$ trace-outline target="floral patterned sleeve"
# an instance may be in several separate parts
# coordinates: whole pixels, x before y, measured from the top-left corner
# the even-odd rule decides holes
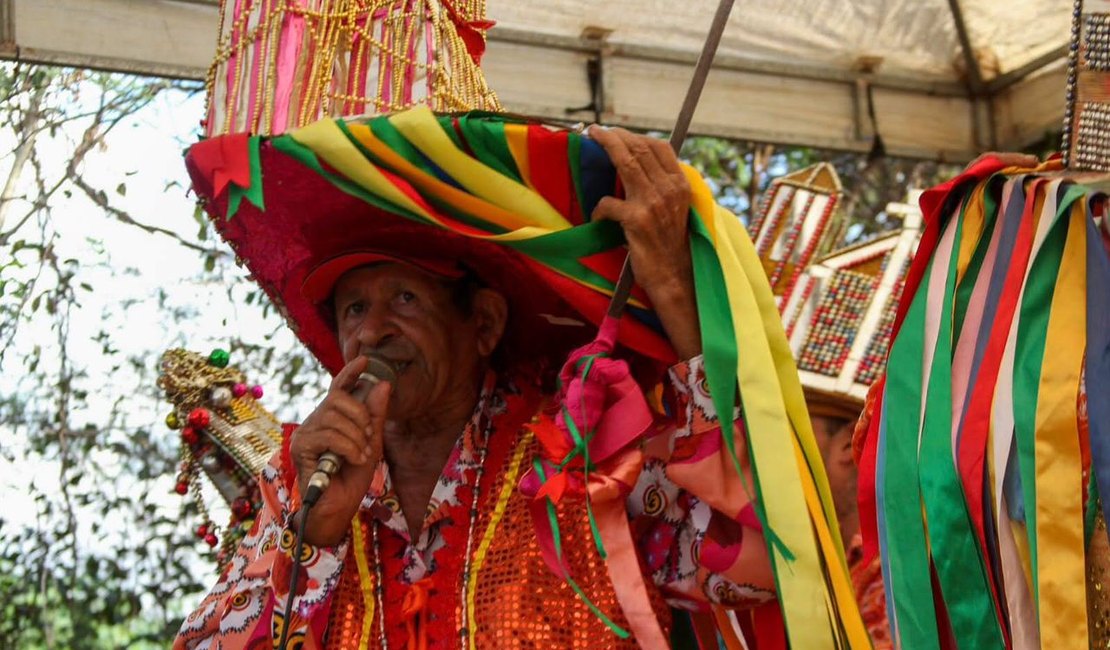
[[[175,650],[219,648],[272,647],[280,637],[292,563],[291,559],[295,537],[290,522],[300,500],[286,486],[281,476],[279,452],[263,470],[259,479],[263,505],[252,529],[244,538],[227,568],[197,609],[185,619],[174,644]],[[318,648],[327,622],[327,604],[338,581],[347,544],[332,548],[306,547],[307,559],[304,563],[294,603],[290,641],[300,640],[304,649]]]
[[[707,602],[732,608],[752,607],[774,599],[773,572],[749,492],[738,476],[729,453],[722,440],[720,423],[706,387],[703,359],[699,356],[671,368],[671,421],[647,444],[644,469],[628,501],[628,511],[633,521],[641,553],[655,581],[673,606],[695,609]],[[732,427],[736,448],[748,487],[752,484],[741,421],[734,415]]]

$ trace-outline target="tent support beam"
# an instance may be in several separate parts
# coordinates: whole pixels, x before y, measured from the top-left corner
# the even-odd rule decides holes
[[[7,50],[15,47],[15,40],[13,8],[12,4],[13,0],[0,0],[0,49]]]
[[[983,94],[984,86],[982,74],[971,43],[969,33],[964,19],[963,12],[958,0],[948,0],[949,6],[960,43],[967,70],[968,87],[973,97],[977,97]]]
[[[997,137],[992,98],[983,80],[982,73],[972,45],[962,9],[958,0],[947,0],[957,33],[966,67],[968,96],[970,100],[972,113],[973,138],[977,147],[992,149],[997,148]]]
[[[1067,58],[1068,46],[1065,45],[1044,54],[1020,67],[992,79],[987,85],[987,91],[992,94],[997,94],[1006,89],[1021,82],[1032,75],[1038,73]]]

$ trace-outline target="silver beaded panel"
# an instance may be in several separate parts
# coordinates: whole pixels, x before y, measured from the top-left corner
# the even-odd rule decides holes
[[[1110,49],[1105,46],[1110,40],[1110,15],[1100,14],[1089,14],[1082,17],[1083,24],[1082,33],[1083,42],[1084,64],[1087,69],[1102,71],[1110,71]]]
[[[1064,164],[1071,170],[1110,172],[1110,94],[1105,91],[1110,81],[1110,4],[1104,0],[1076,0],[1074,6],[1067,81],[1065,118],[1062,147]]]
[[[1079,106],[1071,168],[1098,171],[1110,171],[1110,120],[1110,104],[1083,101]]]

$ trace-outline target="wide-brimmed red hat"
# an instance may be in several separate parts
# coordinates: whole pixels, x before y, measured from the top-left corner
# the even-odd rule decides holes
[[[333,373],[343,366],[327,299],[336,280],[347,270],[370,263],[405,262],[444,277],[457,277],[469,269],[482,283],[506,295],[511,310],[505,345],[523,360],[560,354],[590,339],[603,315],[609,296],[587,282],[613,283],[623,255],[618,234],[613,232],[585,255],[560,249],[557,240],[545,245],[542,235],[512,246],[488,240],[481,230],[452,220],[446,227],[415,220],[374,204],[367,195],[337,186],[334,172],[304,162],[280,149],[296,145],[295,134],[269,140],[225,135],[193,146],[186,162],[196,190],[220,232],[314,355]],[[632,322],[624,327],[627,344],[650,356],[667,360],[669,348],[650,326]],[[572,135],[535,125],[517,125],[540,137],[565,142]],[[503,121],[489,116],[468,126],[483,132],[504,127]],[[401,177],[392,180],[431,206]],[[597,224],[599,232],[612,230],[612,224]],[[236,160],[246,161],[246,168],[235,169]],[[233,179],[220,187],[216,179]],[[474,159],[474,166],[489,167]],[[572,274],[588,277],[586,283]]]

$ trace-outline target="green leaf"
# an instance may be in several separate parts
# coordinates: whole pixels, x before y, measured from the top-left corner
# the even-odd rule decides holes
[[[125,182],[120,182],[115,191],[121,196],[126,196],[127,188]]]
[[[207,255],[205,261],[205,268],[206,272],[210,272],[214,271],[216,262],[216,257],[213,255]]]

